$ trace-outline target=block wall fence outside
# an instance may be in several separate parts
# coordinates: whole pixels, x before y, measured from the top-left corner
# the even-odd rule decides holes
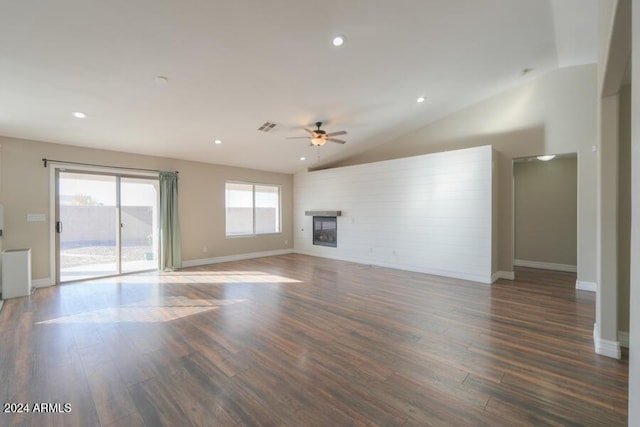
[[[492,274],[492,146],[479,147],[311,172],[300,172],[294,176],[294,248],[296,252],[311,255],[490,283]],[[312,242],[312,218],[304,213],[312,210],[342,210],[342,216],[338,217],[338,248],[314,246]]]

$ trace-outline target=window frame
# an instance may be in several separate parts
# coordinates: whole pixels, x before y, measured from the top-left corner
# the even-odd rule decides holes
[[[224,190],[224,201],[225,237],[230,239],[237,238],[256,237],[261,236],[278,235],[282,234],[282,185],[278,184],[264,183],[233,180],[226,180]],[[228,212],[227,199],[227,184],[235,184],[250,185],[252,194],[252,232],[245,234],[228,234],[227,227],[227,216]],[[265,233],[256,233],[256,186],[271,187],[276,188],[278,200],[277,207],[277,225],[278,231]]]

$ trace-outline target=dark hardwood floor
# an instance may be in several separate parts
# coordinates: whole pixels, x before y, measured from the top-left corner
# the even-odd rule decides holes
[[[31,297],[6,301],[0,316],[0,403],[30,404],[30,413],[0,413],[1,426],[234,426],[255,425],[288,426],[492,426],[548,425],[603,426],[626,425],[628,363],[593,354],[594,294],[575,290],[575,274],[518,269],[516,281],[501,280],[491,285],[297,255],[288,255],[195,268],[167,274],[143,274],[38,289]],[[60,403],[44,407],[57,413],[43,413],[34,403]]]

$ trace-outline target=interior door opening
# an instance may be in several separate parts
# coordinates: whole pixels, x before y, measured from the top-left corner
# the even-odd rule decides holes
[[[157,269],[159,261],[158,179],[98,173],[59,170],[56,174],[56,243],[58,283],[89,279]]]
[[[514,220],[514,265],[516,266],[577,273],[577,208],[578,204],[577,175],[577,153],[564,154],[532,157],[515,159],[513,164],[514,190],[513,210]]]

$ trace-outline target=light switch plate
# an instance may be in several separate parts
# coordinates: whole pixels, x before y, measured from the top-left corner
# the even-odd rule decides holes
[[[44,222],[46,219],[46,215],[44,214],[27,214],[27,222]]]

